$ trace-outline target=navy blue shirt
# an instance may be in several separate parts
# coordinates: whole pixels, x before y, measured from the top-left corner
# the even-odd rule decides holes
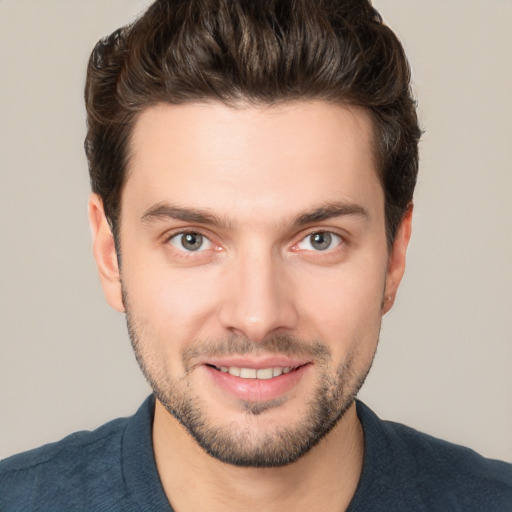
[[[130,511],[173,512],[165,495],[157,471],[152,448],[152,427],[154,408],[154,397],[149,397],[133,417],[114,420],[92,432],[77,432],[58,442],[0,461],[0,511]],[[364,467],[356,493],[347,512],[418,512],[427,511],[451,512],[459,511],[512,512],[512,464],[486,459],[469,449],[436,439],[399,424],[381,420],[361,402],[357,402],[357,412],[364,429],[365,443]]]

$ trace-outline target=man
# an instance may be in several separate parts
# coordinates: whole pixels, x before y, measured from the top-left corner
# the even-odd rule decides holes
[[[412,199],[418,166],[417,145],[420,133],[409,88],[409,71],[400,43],[368,3],[357,1],[233,2],[187,1],[156,1],[140,20],[99,42],[90,60],[86,89],[88,128],[86,143],[93,191],[89,207],[96,261],[108,303],[125,314],[136,357],[154,392],[133,418],[113,421],[94,432],[74,434],[59,443],[8,459],[1,466],[2,507],[8,510],[282,510],[508,510],[512,505],[512,467],[397,425],[380,421],[364,404],[354,401],[375,355],[382,315],[391,308],[405,268],[405,255],[411,231]]]

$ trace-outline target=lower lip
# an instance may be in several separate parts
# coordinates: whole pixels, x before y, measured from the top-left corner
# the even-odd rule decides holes
[[[228,373],[224,373],[209,366],[202,365],[216,385],[238,399],[251,402],[264,402],[273,400],[282,397],[296,386],[309,370],[311,364],[306,364],[286,374],[268,379],[246,379],[234,376]]]

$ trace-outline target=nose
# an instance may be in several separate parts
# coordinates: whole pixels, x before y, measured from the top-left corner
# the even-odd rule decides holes
[[[262,251],[258,254],[254,251],[248,251],[244,255],[240,255],[232,261],[223,285],[222,295],[223,299],[220,311],[220,318],[223,328],[256,342],[262,341],[271,334],[284,330],[290,331],[297,327],[298,315],[294,300],[293,286],[286,274],[285,263],[278,257],[270,253]]]

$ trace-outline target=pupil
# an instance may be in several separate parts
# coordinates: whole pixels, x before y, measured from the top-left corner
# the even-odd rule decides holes
[[[328,248],[330,246],[332,238],[330,234],[326,232],[323,232],[319,233],[315,233],[312,237],[311,243],[314,248],[318,250],[324,250]]]
[[[201,247],[203,239],[202,235],[195,233],[188,233],[182,236],[182,246],[186,249],[192,251],[198,250]]]

